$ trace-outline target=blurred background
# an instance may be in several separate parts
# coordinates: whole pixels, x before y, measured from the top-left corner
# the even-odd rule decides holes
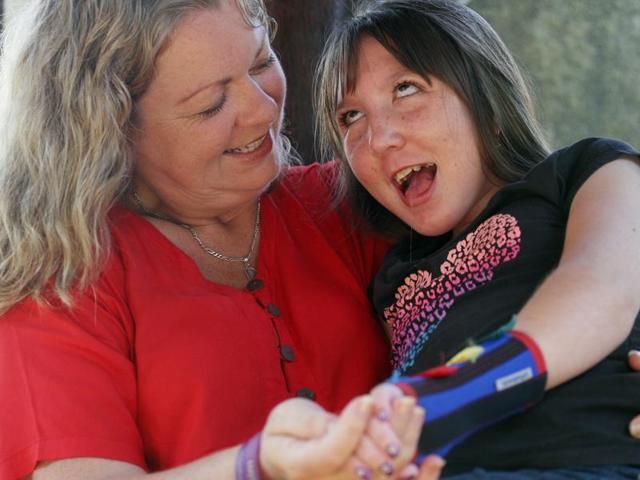
[[[531,80],[537,103],[537,110],[552,146],[559,147],[587,136],[614,136],[640,147],[640,0],[460,0],[483,15],[499,33]],[[275,47],[280,54],[289,83],[289,95],[287,104],[288,132],[304,161],[310,162],[317,159],[314,147],[311,102],[311,85],[314,68],[326,34],[333,25],[340,22],[348,13],[353,0],[264,0],[279,26]],[[8,18],[28,0],[0,0],[0,7]]]

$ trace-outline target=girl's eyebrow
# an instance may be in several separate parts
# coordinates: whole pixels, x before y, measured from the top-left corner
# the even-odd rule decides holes
[[[399,78],[406,75],[411,74],[420,76],[419,74],[413,71],[402,65],[400,65],[391,71],[383,80],[384,83],[393,83]],[[336,104],[336,110],[344,108],[345,104],[348,105],[350,97],[357,97],[358,93],[356,88],[350,89],[350,91],[343,95],[341,101]],[[424,80],[431,84],[430,80],[427,78]],[[357,85],[357,76],[356,78],[356,87]]]

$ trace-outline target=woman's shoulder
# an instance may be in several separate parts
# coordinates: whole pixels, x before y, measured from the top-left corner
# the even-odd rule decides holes
[[[313,163],[305,165],[293,165],[285,167],[280,178],[280,183],[287,188],[301,194],[308,194],[311,189],[311,195],[315,193],[332,193],[338,178],[338,165],[336,161],[331,161],[324,163]]]
[[[294,203],[305,210],[314,217],[320,215],[324,216],[335,210],[334,196],[338,175],[337,163],[333,161],[326,163],[314,163],[306,165],[286,166],[272,191],[272,197],[280,208],[286,208]]]

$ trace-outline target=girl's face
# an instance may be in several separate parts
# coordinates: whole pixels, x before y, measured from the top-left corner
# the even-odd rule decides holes
[[[458,234],[479,214],[498,187],[483,172],[478,135],[467,106],[452,88],[435,77],[425,78],[403,66],[378,42],[365,35],[361,41],[357,58],[355,89],[344,97],[338,108],[338,121],[348,162],[355,176],[374,198],[413,229],[424,235],[435,236],[451,231]]]

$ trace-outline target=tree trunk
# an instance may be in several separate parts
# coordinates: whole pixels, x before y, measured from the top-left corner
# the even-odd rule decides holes
[[[311,87],[316,64],[323,46],[324,41],[334,22],[338,20],[343,11],[345,0],[265,0],[268,10],[278,23],[278,31],[273,45],[281,59],[288,82],[288,98],[286,108],[286,117],[285,130],[305,163],[309,163],[317,159],[314,148],[314,131]]]

